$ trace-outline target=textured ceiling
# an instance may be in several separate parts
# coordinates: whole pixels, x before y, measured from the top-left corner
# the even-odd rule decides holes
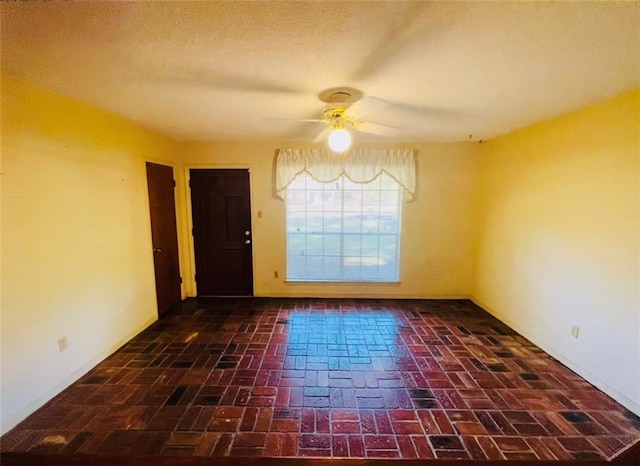
[[[445,141],[486,139],[583,106],[640,86],[640,4],[636,2],[462,2],[356,1],[96,2],[2,2],[1,9],[1,71],[111,111],[180,140],[228,140],[283,139],[310,140],[322,129],[322,124],[295,120],[319,118],[324,105],[317,95],[329,87],[350,86],[389,104],[367,115],[365,119],[397,128],[396,141]]]

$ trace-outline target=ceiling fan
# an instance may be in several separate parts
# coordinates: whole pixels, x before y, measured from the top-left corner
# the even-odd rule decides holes
[[[306,120],[305,121],[325,122],[326,126],[312,141],[316,143],[326,139],[331,150],[340,153],[345,152],[352,145],[352,132],[358,131],[390,137],[398,135],[396,128],[363,120],[367,115],[385,109],[389,104],[383,100],[372,97],[363,97],[363,93],[357,89],[345,87],[329,88],[319,94],[319,99],[326,103],[323,113],[324,119]]]

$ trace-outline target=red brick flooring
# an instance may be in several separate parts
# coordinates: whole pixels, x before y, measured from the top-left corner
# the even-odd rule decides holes
[[[523,460],[584,460],[609,458],[640,439],[640,419],[469,301],[393,300],[309,300],[297,299],[201,300],[191,299],[139,335],[1,439],[1,451],[58,454],[401,458]]]

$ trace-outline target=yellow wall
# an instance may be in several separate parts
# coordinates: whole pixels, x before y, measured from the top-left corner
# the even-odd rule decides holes
[[[2,76],[2,229],[3,239],[1,312],[2,326],[2,431],[5,431],[157,318],[144,159],[172,161],[175,143],[118,117],[66,98]],[[58,338],[67,336],[69,348],[58,352]]]
[[[640,413],[640,179],[639,130],[640,91],[635,91],[550,121],[544,122],[482,144],[478,207],[479,220],[475,278],[473,297],[476,302],[634,411]],[[576,340],[569,333],[574,324],[581,328]]]
[[[399,146],[417,149],[418,193],[414,200],[404,204],[401,251],[401,284],[286,284],[284,278],[286,274],[285,227],[285,204],[274,193],[274,162],[277,148],[302,147],[301,143],[277,142],[253,143],[184,143],[181,150],[186,174],[189,168],[242,167],[250,168],[251,174],[254,269],[254,291],[257,296],[392,297],[469,297],[472,278],[473,223],[472,219],[478,144],[467,143],[451,144],[407,144]],[[184,242],[182,262],[190,264],[191,271],[185,274],[187,294],[193,295],[193,245]],[[187,191],[181,193],[179,203],[190,205]],[[279,278],[273,278],[275,269],[279,272]],[[183,238],[192,238],[183,231]]]

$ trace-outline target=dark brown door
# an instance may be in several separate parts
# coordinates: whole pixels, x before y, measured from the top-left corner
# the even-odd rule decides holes
[[[146,164],[149,198],[154,263],[158,311],[159,315],[163,315],[172,307],[181,301],[181,280],[179,268],[178,249],[174,192],[175,186],[172,167],[148,162]]]
[[[198,296],[253,296],[253,289],[251,219],[249,173],[247,169],[190,169],[190,175],[197,292]]]

